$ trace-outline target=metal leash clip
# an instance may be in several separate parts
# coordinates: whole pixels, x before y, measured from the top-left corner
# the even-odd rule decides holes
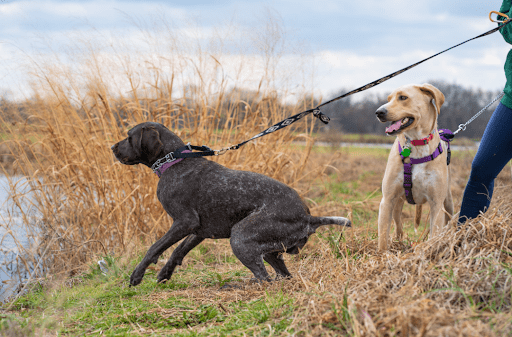
[[[215,154],[215,156],[217,156],[225,154],[229,149],[230,148],[223,148],[219,150],[214,150]]]
[[[231,145],[233,146],[226,147],[219,150],[214,150],[215,156],[223,155],[224,154],[230,150],[235,150],[239,148],[239,145]]]
[[[459,124],[458,128],[454,133],[454,135],[461,131],[465,131],[466,129],[466,124]]]

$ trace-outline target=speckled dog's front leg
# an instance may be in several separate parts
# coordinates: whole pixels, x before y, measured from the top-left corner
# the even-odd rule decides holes
[[[156,264],[161,254],[167,249],[191,233],[191,227],[186,223],[189,221],[175,221],[170,229],[166,234],[150,247],[150,248],[143,259],[131,274],[130,281],[130,286],[135,286],[141,283],[143,277],[148,266],[152,263]]]
[[[196,235],[192,234],[185,239],[180,244],[173,252],[170,258],[166,264],[161,270],[158,275],[157,280],[159,283],[166,280],[170,279],[173,273],[176,266],[182,264],[183,259],[190,251],[205,239]]]

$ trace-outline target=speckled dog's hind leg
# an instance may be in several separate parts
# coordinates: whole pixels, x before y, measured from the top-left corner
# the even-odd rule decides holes
[[[249,221],[253,221],[254,219],[249,220],[245,218],[234,226],[232,230],[230,242],[233,252],[238,259],[253,273],[256,279],[270,282],[271,279],[263,263],[263,254],[261,245],[257,242],[256,237],[250,226]]]
[[[287,278],[291,278],[292,276],[285,265],[282,253],[276,252],[270,252],[272,253],[268,253],[263,256],[264,260],[271,265],[276,272],[277,274],[276,279],[279,277]]]

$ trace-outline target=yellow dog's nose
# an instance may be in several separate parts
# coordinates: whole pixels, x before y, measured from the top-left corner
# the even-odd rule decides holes
[[[383,106],[381,106],[381,107],[377,109],[375,113],[376,113],[377,117],[377,118],[382,119],[387,115],[387,109]]]

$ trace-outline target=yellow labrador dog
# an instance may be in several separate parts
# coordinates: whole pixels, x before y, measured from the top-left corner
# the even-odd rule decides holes
[[[377,117],[380,122],[392,122],[386,129],[387,135],[398,135],[390,152],[383,180],[382,189],[383,196],[380,205],[378,223],[378,242],[380,250],[387,250],[392,218],[396,224],[396,233],[399,240],[402,236],[402,225],[401,218],[403,205],[406,200],[412,204],[417,204],[417,218],[421,209],[421,205],[428,202],[430,206],[430,237],[439,234],[453,214],[453,204],[450,186],[450,175],[449,162],[450,152],[447,134],[439,131],[451,132],[447,130],[437,130],[437,118],[445,99],[440,90],[430,84],[408,85],[400,87],[388,96],[388,102],[380,107],[376,112]]]

